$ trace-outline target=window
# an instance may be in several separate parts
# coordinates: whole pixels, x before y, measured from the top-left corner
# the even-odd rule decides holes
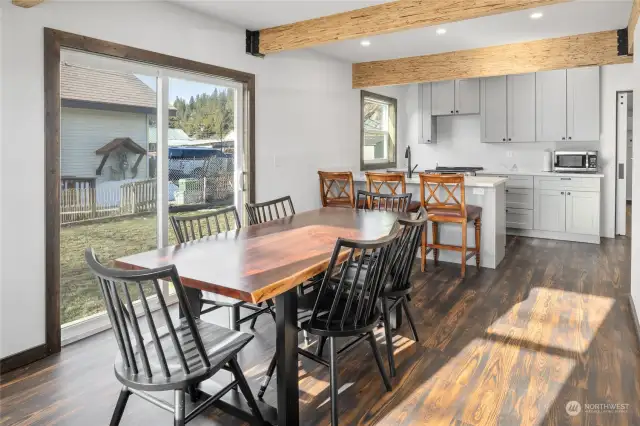
[[[396,120],[397,100],[395,99],[369,92],[361,91],[361,170],[366,170],[383,168],[396,166]]]

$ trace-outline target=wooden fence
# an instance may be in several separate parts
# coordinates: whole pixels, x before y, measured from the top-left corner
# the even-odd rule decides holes
[[[123,184],[120,188],[120,210],[121,214],[136,213],[151,211],[156,211],[157,191],[156,179],[150,179]]]

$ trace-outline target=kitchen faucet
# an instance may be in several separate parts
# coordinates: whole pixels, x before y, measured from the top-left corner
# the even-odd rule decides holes
[[[411,151],[410,146],[407,146],[405,153],[405,158],[408,159],[407,166],[407,177],[411,179],[413,171],[417,168],[418,164],[415,165],[412,170],[411,163]]]

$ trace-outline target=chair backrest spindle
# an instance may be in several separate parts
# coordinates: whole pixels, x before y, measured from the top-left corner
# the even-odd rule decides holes
[[[356,205],[358,209],[367,210],[372,210],[398,212],[407,212],[408,209],[411,202],[412,195],[411,193],[397,194],[385,194],[358,190],[356,201]]]
[[[224,232],[235,230],[241,227],[239,215],[234,205],[225,208],[197,215],[190,215],[180,216],[174,215],[170,217],[171,224],[178,242],[183,243]],[[221,218],[224,218],[224,228],[222,225]],[[229,222],[230,216],[233,222]]]
[[[290,196],[283,197],[268,201],[259,203],[245,203],[249,219],[250,224],[254,225],[262,223],[287,217],[291,215],[295,215],[295,209]],[[277,206],[281,206],[282,212],[281,214]]]

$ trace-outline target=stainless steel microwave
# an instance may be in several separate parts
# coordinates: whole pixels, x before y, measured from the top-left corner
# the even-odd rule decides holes
[[[554,151],[554,163],[553,170],[557,172],[575,172],[594,173],[598,171],[598,151]]]

